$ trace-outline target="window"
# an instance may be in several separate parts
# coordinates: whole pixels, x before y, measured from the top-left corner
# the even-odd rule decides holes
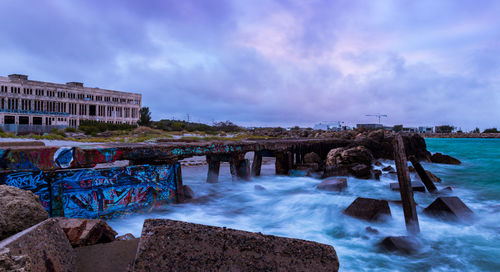
[[[33,125],[42,125],[42,117],[33,117]]]
[[[28,125],[29,123],[29,116],[19,116],[19,124]]]
[[[4,119],[4,124],[15,124],[15,116],[5,116]]]

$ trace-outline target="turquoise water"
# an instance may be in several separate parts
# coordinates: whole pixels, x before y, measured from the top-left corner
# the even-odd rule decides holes
[[[370,223],[343,215],[343,210],[358,196],[392,200],[400,199],[399,193],[389,190],[389,184],[397,181],[394,175],[384,174],[380,181],[348,178],[348,189],[342,193],[318,191],[315,187],[321,181],[311,178],[297,178],[274,176],[274,164],[263,165],[263,176],[248,182],[232,182],[227,165],[222,165],[219,183],[209,185],[205,182],[207,167],[183,167],[184,183],[192,187],[198,199],[193,203],[168,206],[162,211],[151,214],[135,215],[110,221],[110,225],[121,234],[130,232],[137,236],[141,233],[143,221],[147,218],[166,218],[245,230],[267,234],[305,239],[333,245],[338,255],[342,271],[500,271],[500,180],[497,176],[500,171],[500,140],[470,139],[426,139],[430,152],[440,152],[454,156],[462,161],[462,166],[424,163],[424,167],[443,179],[437,188],[454,187],[453,194],[461,198],[476,214],[476,221],[471,225],[464,225],[438,220],[423,214],[422,210],[436,198],[428,193],[415,193],[421,231],[420,238],[424,246],[419,254],[408,256],[387,252],[379,247],[379,243],[385,236],[406,235],[402,207],[391,202],[392,219],[385,222]],[[381,233],[376,235],[365,232],[367,225],[376,228]],[[256,184],[266,187],[265,191],[254,190]],[[393,165],[393,161],[385,161],[384,165]]]

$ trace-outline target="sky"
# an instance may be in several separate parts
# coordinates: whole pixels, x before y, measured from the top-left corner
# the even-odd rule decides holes
[[[500,1],[390,0],[365,1],[279,0],[144,0],[0,0],[0,75],[19,73],[29,75],[30,79],[62,83],[70,81],[84,82],[86,86],[142,93],[142,105],[149,107],[154,120],[176,118],[209,123],[229,120],[244,126],[310,126],[323,121],[340,121],[350,124],[379,122],[367,114],[385,114],[381,121],[387,125],[402,124],[408,126],[449,124],[464,129],[500,127]]]

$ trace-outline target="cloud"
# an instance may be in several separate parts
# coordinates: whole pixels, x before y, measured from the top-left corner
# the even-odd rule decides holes
[[[365,114],[382,113],[390,116],[384,120],[387,124],[425,125],[452,124],[465,128],[500,126],[499,68],[500,60],[500,22],[496,19],[500,6],[496,1],[469,2],[441,1],[374,1],[370,2],[344,1],[194,1],[167,1],[153,0],[146,3],[131,0],[113,1],[63,1],[5,0],[0,3],[0,16],[3,20],[0,29],[0,74],[25,73],[34,79],[59,82],[82,81],[91,86],[143,93],[143,105],[151,107],[154,118],[184,118],[188,113],[196,121],[229,120],[248,125],[312,125],[317,122],[341,120],[351,124],[376,121]]]

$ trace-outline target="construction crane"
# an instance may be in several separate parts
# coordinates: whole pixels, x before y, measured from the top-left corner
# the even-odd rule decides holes
[[[368,114],[364,116],[368,116],[377,117],[378,119],[378,123],[381,124],[381,117],[388,117],[387,115],[383,114]]]

